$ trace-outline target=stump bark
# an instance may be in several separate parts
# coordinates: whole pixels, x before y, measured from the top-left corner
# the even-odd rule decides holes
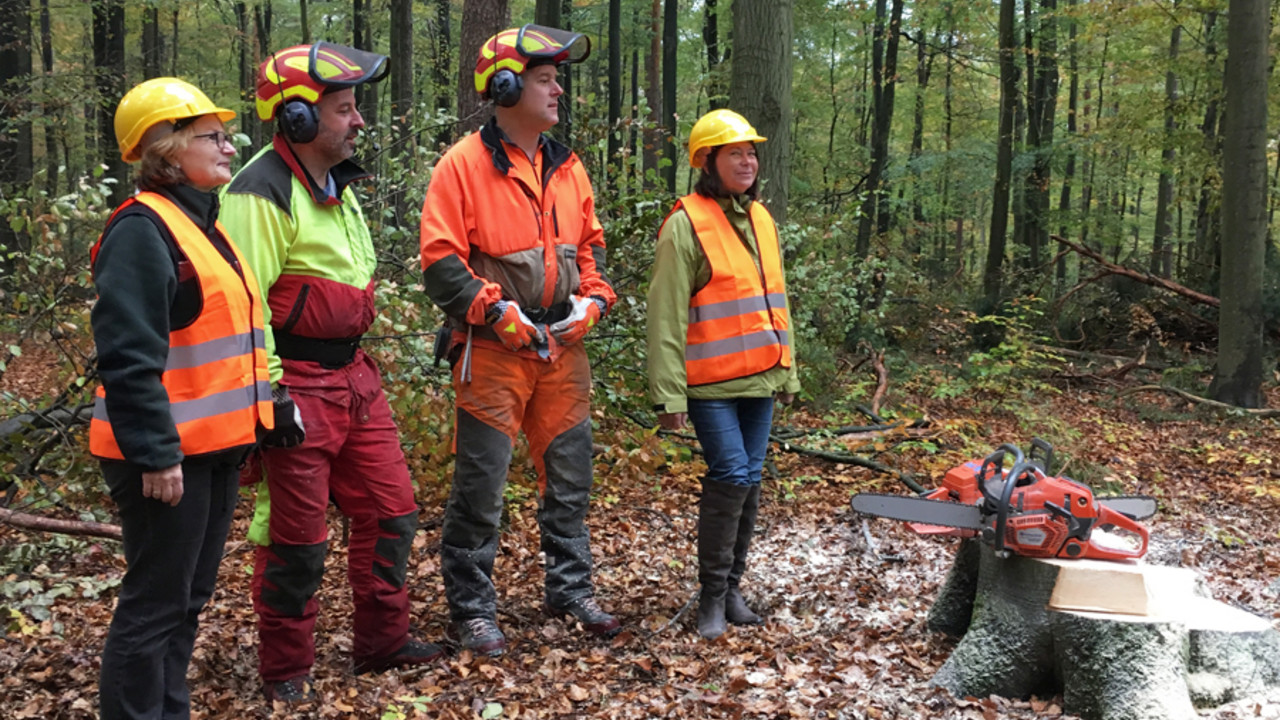
[[[1280,685],[1280,634],[1266,620],[1208,598],[1203,582],[1191,570],[1142,564],[1081,560],[1043,560],[1023,557],[997,558],[991,548],[975,539],[964,541],[926,625],[933,630],[964,637],[931,681],[958,696],[1044,697],[1061,693],[1065,710],[1089,720],[1192,720],[1201,709],[1261,694]]]

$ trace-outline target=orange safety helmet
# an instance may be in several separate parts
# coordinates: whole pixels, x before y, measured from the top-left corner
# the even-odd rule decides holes
[[[531,24],[517,28],[507,29],[489,38],[480,48],[474,73],[474,87],[482,96],[492,98],[497,104],[508,107],[518,102],[522,83],[518,77],[529,67],[544,64],[563,65],[582,62],[590,55],[590,39],[579,33]]]
[[[256,107],[258,116],[264,123],[276,117],[282,105],[298,99],[313,106],[327,90],[352,87],[368,82],[377,82],[383,79],[389,71],[387,56],[321,41],[314,44],[293,46],[273,53],[260,65],[256,87]]]

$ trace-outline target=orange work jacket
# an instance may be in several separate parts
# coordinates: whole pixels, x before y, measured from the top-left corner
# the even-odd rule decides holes
[[[789,320],[776,226],[768,211],[758,202],[751,203],[749,210],[759,261],[758,265],[716,201],[696,194],[682,197],[676,209],[683,207],[711,269],[711,280],[691,296],[686,347],[686,371],[688,386],[706,385],[749,376],[778,366],[791,367]]]
[[[272,429],[274,421],[258,283],[235,245],[229,243],[244,276],[238,274],[195,223],[170,200],[154,192],[143,192],[121,205],[116,214],[136,201],[158,214],[193,269],[200,285],[203,302],[199,315],[188,326],[170,331],[168,359],[161,380],[169,396],[169,407],[185,457],[254,444],[257,425]],[[107,412],[105,388],[98,386],[90,429],[90,451],[94,456],[107,459],[126,460],[117,443]],[[102,241],[101,236],[91,251],[91,262],[95,261]],[[215,227],[227,237],[220,222]]]

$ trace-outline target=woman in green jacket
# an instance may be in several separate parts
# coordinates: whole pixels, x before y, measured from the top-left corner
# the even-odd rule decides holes
[[[700,595],[698,631],[711,640],[725,632],[728,624],[760,624],[761,618],[748,607],[739,589],[759,505],[761,472],[768,443],[774,400],[788,404],[799,390],[776,224],[758,199],[758,162],[754,143],[765,141],[743,117],[727,109],[705,114],[693,127],[689,142],[690,164],[702,171],[693,193],[679,200],[660,230],[648,300],[648,363],[650,392],[662,428],[675,431],[692,422],[708,465],[699,506],[698,546]]]

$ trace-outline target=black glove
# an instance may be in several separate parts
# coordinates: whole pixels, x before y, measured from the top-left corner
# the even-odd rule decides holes
[[[277,385],[273,390],[274,428],[265,435],[262,440],[262,446],[272,448],[291,448],[299,445],[305,440],[306,434],[299,409],[290,396],[285,385]]]

